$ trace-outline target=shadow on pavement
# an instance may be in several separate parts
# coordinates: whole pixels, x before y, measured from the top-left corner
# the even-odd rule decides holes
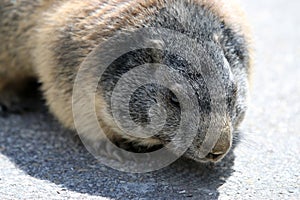
[[[67,190],[98,196],[113,198],[141,198],[172,199],[180,199],[189,197],[191,199],[217,199],[219,195],[218,188],[224,184],[233,171],[232,167],[234,163],[234,156],[232,152],[220,163],[213,166],[201,164],[182,158],[166,168],[154,172],[142,174],[133,174],[120,172],[99,164],[85,149],[79,140],[73,133],[63,129],[47,112],[40,111],[40,112],[27,113],[20,115],[10,115],[4,118],[0,118],[0,152],[5,155],[12,161],[22,170],[31,176],[39,179],[49,181],[61,186]]]

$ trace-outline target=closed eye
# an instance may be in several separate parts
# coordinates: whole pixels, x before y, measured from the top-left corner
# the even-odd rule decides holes
[[[171,94],[170,98],[170,102],[174,105],[178,107],[180,106],[179,100],[178,99],[175,94]]]

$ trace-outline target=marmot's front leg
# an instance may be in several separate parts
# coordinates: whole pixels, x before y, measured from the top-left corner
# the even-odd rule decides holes
[[[35,101],[31,101],[39,96],[38,90],[38,85],[35,79],[33,78],[29,78],[15,77],[15,79],[13,80],[5,80],[5,78],[1,79],[0,84],[0,113],[1,115],[5,115],[9,113],[20,113],[24,111],[29,111],[37,109],[37,104],[35,103],[31,103]]]

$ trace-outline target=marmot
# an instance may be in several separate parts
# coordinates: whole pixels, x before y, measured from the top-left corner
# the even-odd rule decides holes
[[[180,122],[181,105],[175,94],[165,88],[154,84],[148,84],[137,89],[132,95],[129,105],[131,118],[136,123],[142,125],[149,123],[149,108],[156,103],[158,98],[164,103],[167,117],[164,127],[157,134],[147,138],[139,138],[127,135],[121,131],[113,121],[110,98],[113,90],[121,76],[136,66],[148,63],[161,63],[168,66],[188,79],[195,90],[199,105],[199,116],[193,116],[199,123],[198,132],[193,140],[192,145],[185,151],[185,156],[201,162],[215,162],[224,157],[231,147],[234,133],[243,119],[247,106],[248,87],[251,71],[251,44],[248,26],[244,18],[244,14],[234,0],[84,0],[1,0],[0,5],[0,105],[8,111],[14,107],[19,100],[18,95],[29,79],[35,78],[40,82],[43,93],[50,110],[65,127],[75,129],[72,108],[72,96],[73,86],[79,67],[88,55],[97,47],[115,35],[121,33],[129,33],[141,28],[151,27],[168,29],[186,35],[196,43],[201,44],[219,73],[210,75],[217,80],[221,80],[226,92],[226,113],[217,119],[211,119],[210,113],[211,109],[209,93],[202,76],[193,70],[206,63],[192,45],[180,46],[175,48],[184,49],[183,55],[195,54],[195,61],[199,66],[192,66],[178,55],[174,55],[166,50],[144,49],[131,52],[117,59],[105,72],[99,83],[96,99],[96,110],[98,119],[108,138],[118,143],[129,143],[142,149],[166,144],[172,140],[172,133],[177,129]],[[223,125],[222,129],[214,130],[220,134],[215,146],[210,147],[210,152],[204,157],[200,156],[199,148],[203,141],[203,133],[207,128],[207,121],[211,121],[214,126],[214,120],[221,120]],[[99,138],[90,134],[88,126],[84,137],[97,143]],[[159,44],[165,44],[164,37],[153,42]],[[85,85],[91,84],[87,78]],[[84,121],[88,121],[90,116],[86,116]],[[173,41],[175,45],[181,41]],[[113,50],[119,46],[111,46]],[[84,112],[84,104],[81,111]]]

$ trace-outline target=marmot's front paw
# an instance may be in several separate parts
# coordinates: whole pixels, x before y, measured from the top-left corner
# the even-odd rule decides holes
[[[34,111],[39,109],[40,105],[37,100],[41,95],[38,91],[38,85],[35,83],[27,83],[22,86],[23,87],[14,88],[8,87],[1,90],[0,91],[0,114],[1,116],[5,116],[11,113],[18,114],[20,114],[29,111]]]
[[[23,104],[22,101],[18,95],[13,91],[4,91],[0,92],[0,115],[4,116],[8,114],[9,113],[20,113],[25,110],[26,110],[27,105]]]

